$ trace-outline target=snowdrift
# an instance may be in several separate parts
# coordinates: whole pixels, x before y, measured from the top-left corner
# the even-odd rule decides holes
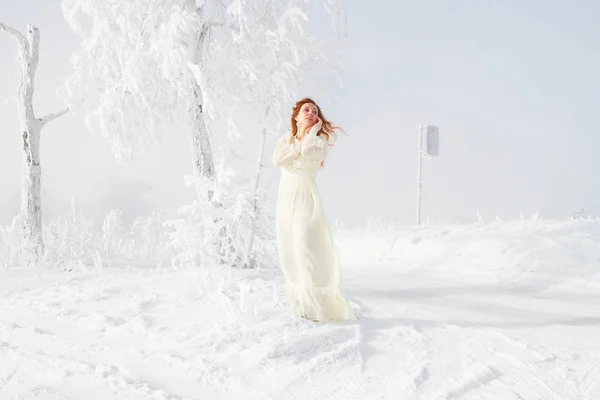
[[[245,270],[214,268],[175,269],[139,262],[105,268],[69,271],[13,269],[0,272],[0,398],[53,399],[77,398],[98,399],[549,399],[600,399],[600,221],[524,221],[477,225],[405,227],[375,231],[339,231],[335,233],[343,262],[343,278],[347,293],[360,317],[358,321],[334,324],[319,324],[299,319],[289,311],[280,274],[273,269]]]

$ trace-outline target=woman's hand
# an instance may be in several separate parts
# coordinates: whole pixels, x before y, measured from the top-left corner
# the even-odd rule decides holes
[[[322,120],[319,118],[318,117],[316,124],[311,127],[309,133],[310,134],[312,134],[316,136],[317,134],[320,130],[322,126]]]

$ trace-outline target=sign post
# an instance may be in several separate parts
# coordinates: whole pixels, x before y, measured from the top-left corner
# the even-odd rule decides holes
[[[433,156],[439,156],[439,128],[431,125],[419,125],[418,134],[418,157],[417,180],[417,224],[421,224],[421,210],[422,176],[422,165],[423,159]],[[426,133],[426,137],[423,136],[423,129]]]

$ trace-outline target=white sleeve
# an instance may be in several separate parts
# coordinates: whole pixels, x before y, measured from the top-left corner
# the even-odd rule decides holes
[[[272,161],[274,165],[280,167],[288,163],[296,158],[300,154],[301,150],[300,145],[294,141],[293,143],[289,143],[289,135],[285,135],[280,137],[277,143],[276,147],[272,155]]]
[[[317,136],[313,134],[314,135],[307,135],[303,140],[301,146],[301,152],[304,157],[310,155],[315,156],[319,155],[321,158],[325,158],[327,150],[327,142],[324,135]]]

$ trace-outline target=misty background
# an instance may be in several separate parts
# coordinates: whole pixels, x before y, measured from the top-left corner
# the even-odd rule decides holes
[[[566,218],[574,207],[583,207],[588,214],[600,215],[600,163],[596,154],[600,146],[600,131],[594,114],[600,107],[600,2],[516,1],[495,2],[391,1],[372,3],[347,0],[348,36],[344,41],[344,89],[331,87],[332,98],[321,92],[304,93],[317,101],[328,119],[343,127],[348,135],[340,134],[335,147],[331,149],[319,181],[328,219],[352,227],[363,226],[369,216],[408,225],[415,222],[418,124],[432,124],[440,127],[440,156],[424,162],[423,218],[434,223],[472,222],[478,209],[485,221],[495,217],[514,218],[540,211],[540,218]],[[174,215],[178,207],[194,199],[194,191],[185,187],[183,176],[191,172],[191,157],[187,134],[175,135],[161,143],[160,150],[127,166],[116,163],[107,140],[85,128],[83,115],[72,112],[48,124],[42,131],[41,153],[43,217],[49,220],[68,211],[72,197],[77,199],[87,213],[101,219],[111,208],[121,208],[126,219],[147,215],[154,209],[162,209],[167,217]],[[63,19],[60,0],[0,0],[0,21],[23,32],[29,22],[40,27],[40,60],[37,72],[34,104],[37,117],[64,108],[55,91],[71,72],[70,55],[79,49],[79,40]],[[20,69],[17,60],[17,43],[10,35],[0,31],[0,225],[5,225],[19,212],[21,176],[20,134],[15,101]],[[269,169],[262,183],[274,205],[279,172],[269,162],[276,138],[270,137],[265,162]],[[254,165],[257,147],[244,145],[237,149],[249,166]],[[246,143],[261,132],[241,128]]]

